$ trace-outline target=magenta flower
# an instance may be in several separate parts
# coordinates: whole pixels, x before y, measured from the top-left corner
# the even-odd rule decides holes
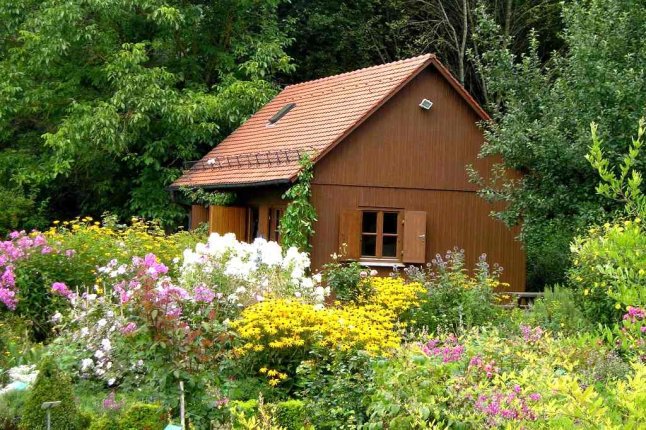
[[[540,340],[543,334],[542,328],[538,326],[534,328],[529,327],[531,326],[521,324],[520,327],[521,333],[523,337],[526,342],[534,343]]]
[[[194,294],[194,298],[195,302],[211,303],[215,298],[215,294],[212,290],[207,287],[203,285],[198,285],[195,289]]]
[[[442,357],[442,361],[445,363],[449,363],[457,361],[461,359],[465,349],[464,346],[458,344],[456,339],[453,337],[449,337],[443,346],[438,346],[440,341],[436,339],[431,340],[426,344],[422,346],[422,351],[426,356]]]
[[[137,328],[137,324],[133,322],[130,322],[128,323],[120,329],[120,330],[122,334],[127,335],[132,334]]]
[[[14,290],[1,286],[0,287],[0,301],[10,310],[15,310],[17,305],[17,301],[15,297],[16,293]]]
[[[116,396],[114,391],[113,391],[102,401],[103,407],[104,409],[114,411],[121,409],[124,404],[124,402],[117,402],[116,400]]]
[[[57,282],[53,283],[51,288],[53,293],[61,296],[64,297],[69,300],[73,297],[73,294],[66,285],[65,283],[60,282]]]
[[[34,238],[33,243],[33,245],[39,247],[39,246],[43,246],[47,244],[47,241],[44,235],[40,234],[39,234]]]

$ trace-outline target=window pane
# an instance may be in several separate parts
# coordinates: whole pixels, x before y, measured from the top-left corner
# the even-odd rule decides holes
[[[361,245],[361,256],[376,256],[376,236],[372,235],[363,235]]]
[[[367,233],[377,233],[377,212],[363,212],[362,232]]]
[[[398,214],[394,212],[386,212],[383,216],[383,233],[388,234],[397,234],[398,227],[397,222]]]
[[[396,257],[397,240],[397,236],[384,236],[383,240],[382,257]]]

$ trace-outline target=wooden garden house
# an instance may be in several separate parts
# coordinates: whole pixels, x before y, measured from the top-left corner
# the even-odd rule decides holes
[[[287,203],[280,197],[296,178],[300,168],[299,156],[308,152],[314,161],[313,202],[318,216],[312,241],[312,265],[318,268],[344,245],[345,258],[359,261],[367,266],[389,270],[394,266],[425,263],[455,247],[463,249],[471,266],[485,252],[488,262],[503,265],[503,278],[514,291],[523,291],[525,282],[525,258],[515,232],[490,216],[493,206],[476,195],[476,185],[469,182],[465,166],[470,164],[486,173],[493,161],[477,157],[484,138],[477,122],[490,119],[487,114],[433,54],[418,57],[288,86],[172,184],[171,190],[184,186],[236,192],[236,202],[231,206],[191,207],[191,226],[208,221],[211,232],[234,232],[239,239],[252,240],[256,237],[279,240],[278,225]]]

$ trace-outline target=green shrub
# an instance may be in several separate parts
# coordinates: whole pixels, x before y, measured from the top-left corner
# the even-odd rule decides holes
[[[322,273],[323,282],[329,287],[335,299],[345,303],[350,302],[356,302],[361,294],[360,288],[361,282],[361,273],[367,269],[356,262],[345,263],[339,262],[336,258],[332,262],[324,265]]]
[[[547,288],[544,292],[544,296],[536,300],[530,310],[525,313],[524,319],[530,326],[539,326],[555,333],[559,332],[565,335],[573,335],[585,331],[589,331],[593,329],[595,324],[587,319],[576,302],[575,292],[571,290],[557,285],[552,288]]]
[[[20,425],[20,430],[46,430],[46,413],[41,407],[44,402],[61,401],[60,405],[51,410],[51,417],[52,429],[61,430],[76,430],[81,428],[81,420],[73,394],[73,389],[69,377],[60,371],[51,357],[45,357],[41,362],[38,369],[39,373],[34,385],[31,389],[23,407]]]
[[[241,417],[247,418],[251,418],[257,414],[258,406],[258,401],[254,399],[244,401],[234,401],[230,402],[228,409],[231,417],[232,423],[234,426]]]
[[[20,418],[21,411],[25,402],[27,395],[27,391],[12,391],[0,396],[0,429],[5,430],[18,430],[18,425]]]
[[[278,424],[288,430],[300,430],[304,428],[308,428],[308,420],[307,413],[304,402],[299,400],[289,400],[275,404],[275,414]]]
[[[496,266],[491,270],[483,254],[480,258],[475,269],[473,276],[469,275],[465,265],[464,251],[455,249],[446,253],[446,257],[436,256],[426,270],[410,267],[406,269],[407,276],[412,280],[422,283],[427,289],[427,293],[421,296],[422,301],[419,308],[413,312],[414,326],[432,331],[439,330],[457,332],[475,326],[483,325],[493,322],[498,314],[494,289],[503,285],[498,279],[501,269]]]
[[[154,404],[137,403],[132,405],[125,411],[123,415],[118,421],[118,426],[119,430],[156,430],[163,429],[167,422],[167,415],[162,406]]]
[[[363,402],[363,398],[371,392],[373,373],[372,363],[376,360],[364,352],[358,351],[345,353],[331,353],[303,362],[297,371],[299,389],[298,394],[304,401],[307,412],[308,421],[312,423],[315,428],[350,428],[365,423],[367,417]]]
[[[88,430],[114,430],[118,428],[117,421],[113,418],[105,415],[96,418],[92,420],[91,424]]]
[[[610,325],[618,322],[628,306],[643,306],[646,302],[646,238],[640,218],[634,220],[618,221],[614,223],[607,223],[603,226],[591,228],[586,236],[576,238],[572,246],[573,256],[573,264],[568,273],[568,283],[574,290],[575,296],[585,315],[590,321]]]

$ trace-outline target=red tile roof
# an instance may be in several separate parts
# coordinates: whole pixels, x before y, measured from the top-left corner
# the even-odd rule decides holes
[[[172,184],[171,189],[182,186],[225,187],[266,184],[293,180],[299,171],[299,153],[308,152],[316,161],[345,137],[422,70],[432,62],[484,120],[490,119],[483,110],[432,54],[421,56],[288,86]],[[269,119],[288,103],[296,103],[295,107],[274,124],[269,124]]]

